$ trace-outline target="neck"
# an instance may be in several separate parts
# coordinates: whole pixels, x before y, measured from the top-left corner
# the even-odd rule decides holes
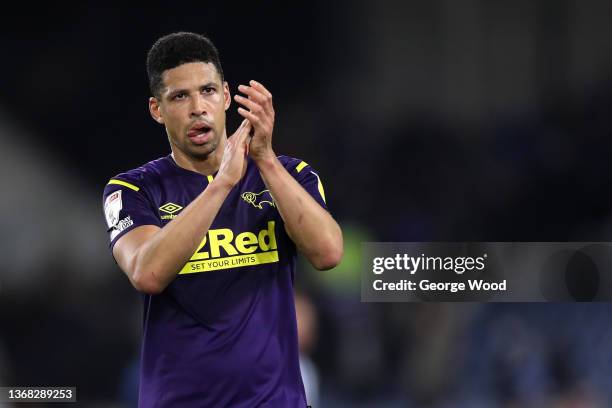
[[[219,141],[219,143],[214,151],[204,158],[198,159],[188,155],[179,149],[171,145],[172,151],[172,156],[174,160],[179,167],[205,175],[211,175],[218,171],[221,163],[227,139],[225,132],[224,132]]]

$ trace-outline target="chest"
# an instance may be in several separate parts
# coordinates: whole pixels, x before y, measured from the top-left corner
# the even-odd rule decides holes
[[[258,174],[251,171],[232,189],[219,209],[211,228],[227,228],[237,231],[247,231],[265,225],[270,221],[274,221],[280,218],[273,196],[267,188]],[[208,187],[209,183],[208,179],[204,177],[175,177],[164,181],[158,196],[155,200],[156,213],[162,226],[166,225],[175,218]]]

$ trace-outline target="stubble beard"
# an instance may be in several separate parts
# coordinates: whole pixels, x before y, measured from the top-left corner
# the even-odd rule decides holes
[[[191,144],[187,146],[187,154],[193,159],[199,161],[204,161],[208,159],[216,150],[219,144],[219,140],[216,136],[209,142],[203,145],[199,146]],[[191,143],[188,139],[187,143]]]

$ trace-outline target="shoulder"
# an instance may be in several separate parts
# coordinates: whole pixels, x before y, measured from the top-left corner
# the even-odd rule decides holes
[[[309,166],[309,170],[312,170],[311,166],[308,163],[301,159],[289,156],[281,155],[276,157],[285,168],[289,172],[295,175],[301,173]]]
[[[167,157],[163,157],[144,164],[136,168],[119,173],[109,179],[107,183],[107,188],[111,186],[121,186],[136,191],[148,190],[160,184],[159,182],[164,175],[168,173],[171,168]]]
[[[325,194],[323,186],[318,174],[310,164],[301,159],[288,156],[276,156],[286,169],[306,190],[310,192],[321,205],[325,208]]]

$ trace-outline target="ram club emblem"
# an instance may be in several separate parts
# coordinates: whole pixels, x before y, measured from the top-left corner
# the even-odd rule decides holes
[[[267,204],[271,206],[271,207],[275,207],[274,200],[269,190],[264,190],[258,193],[250,192],[246,192],[242,193],[241,198],[255,207],[259,209],[263,209],[263,204]]]

